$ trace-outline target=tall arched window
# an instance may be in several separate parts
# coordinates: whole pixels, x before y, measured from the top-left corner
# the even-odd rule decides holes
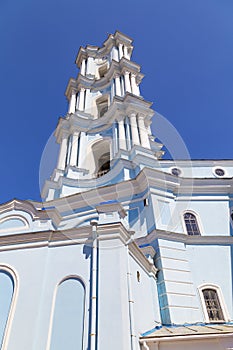
[[[7,324],[9,317],[11,307],[14,291],[14,281],[11,275],[7,271],[3,270],[0,269],[0,342],[1,346],[0,347],[2,348],[5,333]]]
[[[197,220],[196,216],[192,213],[190,212],[186,212],[184,215],[184,220],[186,228],[186,230],[188,235],[200,235],[200,231]]]
[[[84,293],[85,295],[84,287],[82,283],[78,278],[74,277],[70,277],[59,284],[57,291],[56,300],[54,310],[52,326],[52,330],[50,346],[50,350],[66,349],[73,350],[81,350],[83,347],[83,339],[84,317]]]
[[[209,322],[224,321],[225,321],[222,308],[220,302],[217,290],[213,288],[204,288],[206,289],[202,289],[203,296],[207,313],[208,314]]]

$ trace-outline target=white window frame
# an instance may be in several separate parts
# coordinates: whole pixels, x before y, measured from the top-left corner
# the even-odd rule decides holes
[[[189,235],[187,230],[185,221],[184,216],[186,213],[190,213],[194,215],[196,218],[197,223],[199,228],[200,234],[199,236],[201,236],[203,235],[203,228],[201,222],[200,217],[198,213],[192,210],[188,210],[188,209],[182,212],[182,222],[184,233],[191,237],[192,237],[192,235]],[[198,237],[197,235],[193,235],[196,237]]]
[[[217,178],[226,178],[227,176],[227,171],[224,167],[220,166],[216,166],[212,168],[213,175]],[[218,169],[220,169],[224,171],[224,175],[222,176],[219,175],[214,172]]]
[[[209,283],[211,284],[203,284],[198,287],[199,294],[201,302],[203,312],[205,321],[207,323],[223,323],[231,320],[225,303],[223,295],[221,289],[218,285]],[[205,301],[204,298],[203,291],[206,289],[211,289],[216,291],[219,301],[224,319],[225,320],[210,320],[208,314]]]

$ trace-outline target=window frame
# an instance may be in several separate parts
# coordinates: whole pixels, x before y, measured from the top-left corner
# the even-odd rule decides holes
[[[19,278],[18,274],[15,269],[13,269],[10,265],[6,264],[0,264],[0,271],[9,275],[9,278],[12,278],[13,286],[13,290],[10,308],[9,311],[3,336],[1,347],[1,349],[5,349],[8,343],[12,325],[13,319],[15,312],[16,306],[19,290]]]
[[[109,108],[109,96],[108,94],[104,94],[104,95],[98,97],[95,102],[96,102],[97,115],[97,119],[99,119],[103,117],[104,117],[105,113],[107,113],[107,112]],[[102,114],[102,110],[105,109],[106,109],[107,106],[107,110]]]
[[[203,229],[202,228],[201,222],[198,214],[192,210],[187,210],[182,213],[182,222],[184,230],[184,233],[191,237],[195,236],[196,237],[202,236]],[[199,235],[193,235],[189,234],[187,228],[185,220],[185,219],[184,215],[188,213],[189,213],[195,216],[196,221],[199,231]]]
[[[212,168],[212,171],[213,175],[217,178],[221,178],[219,179],[223,178],[225,178],[229,175],[227,175],[227,171],[226,168],[225,168],[221,166],[216,166]],[[215,171],[219,169],[221,170],[225,173],[223,175],[219,175],[216,173],[217,172]]]
[[[218,285],[209,283],[211,284],[202,284],[202,285],[198,287],[199,294],[201,302],[203,314],[204,314],[204,319],[206,323],[224,323],[228,321],[230,321],[229,313],[228,312],[224,299],[221,289]],[[210,289],[215,291],[217,295],[221,309],[223,316],[224,319],[222,320],[210,320],[208,313],[206,304],[203,293],[205,289]]]

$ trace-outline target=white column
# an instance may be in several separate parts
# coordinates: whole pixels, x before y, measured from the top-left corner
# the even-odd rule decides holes
[[[92,249],[91,270],[92,268],[91,281],[92,290],[91,299],[91,321],[90,328],[91,326],[90,335],[90,350],[94,350],[96,349],[97,329],[97,300],[98,278],[97,270],[98,262],[98,258],[97,251],[98,247],[97,236],[97,222],[93,221],[91,221],[92,229]]]
[[[146,128],[143,114],[139,114],[138,117],[138,122],[140,137],[141,141],[141,145],[146,148],[150,148],[149,136]]]
[[[119,129],[119,148],[125,150],[126,150],[126,139],[125,132],[124,121],[125,120],[121,119],[118,121]]]
[[[70,165],[73,166],[77,166],[77,161],[78,147],[78,143],[79,133],[75,132],[74,133],[72,137],[72,145],[71,150]]]
[[[117,75],[115,78],[115,93],[117,96],[121,96],[121,88],[120,77]]]
[[[78,149],[78,168],[83,168],[84,166],[84,162],[87,154],[86,153],[85,144],[86,142],[85,138],[85,134],[84,132],[80,132],[79,151]]]
[[[112,50],[112,59],[116,61],[119,61],[118,52],[117,48],[115,47],[113,47]]]
[[[85,93],[85,89],[83,88],[81,88],[79,94],[79,108],[77,108],[81,111],[84,111],[84,105]]]
[[[132,93],[138,96],[140,95],[140,93],[138,85],[136,83],[136,75],[131,73],[131,81]]]
[[[81,75],[85,76],[86,68],[86,61],[87,60],[83,59],[81,65]]]
[[[127,49],[127,48],[124,44],[123,49],[124,57],[127,58],[128,58]]]
[[[119,138],[118,135],[118,131],[117,122],[115,121],[113,125],[113,142],[114,140],[113,147],[113,155],[114,157],[117,153],[118,151],[118,147],[119,141],[118,143]]]
[[[73,88],[72,90],[70,100],[69,106],[69,110],[68,113],[75,113],[76,101],[76,92]]]
[[[60,147],[59,155],[58,159],[57,168],[61,170],[64,170],[65,168],[65,164],[67,149],[67,145],[68,135],[64,135],[66,136],[63,136]]]
[[[125,91],[127,92],[131,92],[131,87],[130,83],[129,72],[125,72],[124,76],[125,84]]]
[[[129,117],[130,117],[130,121],[131,127],[132,138],[133,144],[139,145],[140,144],[138,130],[137,124],[136,113],[132,113]]]
[[[120,42],[119,45],[119,61],[123,56],[123,46]]]

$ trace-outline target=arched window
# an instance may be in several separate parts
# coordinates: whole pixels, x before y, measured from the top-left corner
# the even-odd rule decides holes
[[[2,348],[5,332],[9,317],[11,307],[14,291],[14,281],[11,275],[6,271],[0,269],[0,345],[1,343],[0,348]]]
[[[99,168],[97,173],[97,177],[100,177],[107,173],[110,169],[110,152],[106,152],[108,153],[104,153],[99,159]]]
[[[202,289],[203,296],[206,310],[208,315],[209,321],[209,322],[224,321],[226,321],[225,320],[220,302],[217,290],[213,288],[204,288],[206,289]]]
[[[110,147],[110,143],[109,139],[103,139],[99,141],[92,145],[92,149],[94,169],[93,170],[94,177],[98,178],[104,175],[108,172],[110,171],[110,162],[111,158]]]
[[[186,230],[188,235],[200,235],[200,231],[197,220],[196,216],[192,213],[190,212],[186,212],[184,215],[184,220],[186,228]]]
[[[102,96],[96,100],[97,109],[98,113],[98,117],[100,118],[107,112],[108,108],[108,97],[109,96],[105,95],[103,96]]]
[[[74,277],[70,277],[62,282],[58,287],[55,304],[53,316],[51,339],[49,350],[65,349],[74,350],[83,349],[83,340],[84,318],[84,300],[85,294],[84,287],[82,283],[78,278]]]
[[[106,64],[102,65],[99,69],[99,76],[100,78],[104,77],[104,76],[106,73],[108,69],[108,64]]]

